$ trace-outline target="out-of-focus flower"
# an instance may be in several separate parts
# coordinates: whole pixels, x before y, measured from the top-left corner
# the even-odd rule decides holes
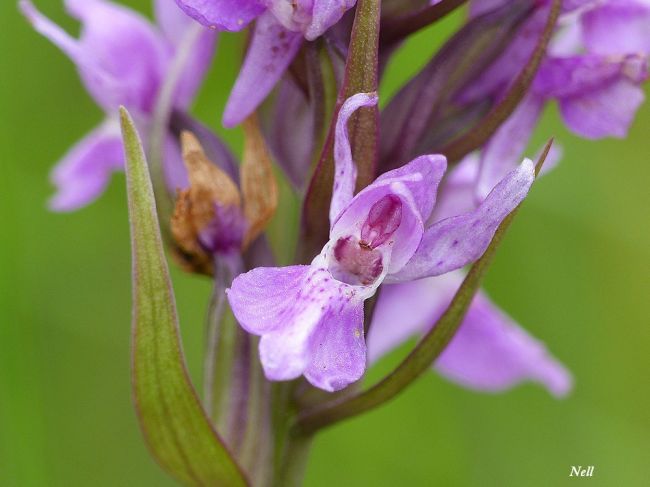
[[[561,115],[567,127],[579,136],[591,139],[607,137],[625,137],[638,109],[645,99],[641,85],[648,79],[648,59],[650,53],[650,3],[646,0],[577,0],[572,2],[563,2],[563,14],[546,58],[542,63],[528,95],[483,149],[477,197],[483,198],[495,182],[516,165],[524,150],[546,104],[554,100],[558,103]],[[542,28],[541,20],[533,17],[500,59],[462,95],[470,99],[487,95],[500,97],[534,48],[535,32]],[[488,1],[475,2],[473,12],[480,13],[489,6]]]
[[[347,100],[340,111],[335,136],[335,177],[330,212],[330,240],[310,265],[279,268],[258,268],[237,277],[228,293],[230,304],[239,322],[247,331],[261,336],[260,355],[267,377],[273,380],[288,380],[304,375],[313,385],[328,391],[338,390],[359,379],[365,370],[366,360],[363,320],[363,302],[373,295],[382,283],[399,282],[439,275],[458,269],[480,257],[487,247],[498,225],[525,197],[534,179],[534,165],[528,160],[504,178],[479,207],[470,212],[440,220],[431,220],[438,186],[447,167],[444,156],[421,156],[404,166],[384,174],[355,196],[356,168],[353,162],[346,127],[349,118],[358,107],[376,105],[377,97],[372,94],[358,94]]]
[[[39,12],[29,0],[21,0],[20,8],[35,29],[55,44],[76,64],[85,88],[105,113],[105,121],[73,147],[54,169],[52,177],[58,191],[49,204],[56,211],[71,211],[89,204],[103,192],[113,172],[123,168],[124,158],[117,114],[118,107],[123,104],[134,117],[142,135],[147,133],[161,87],[170,69],[179,44],[188,33],[191,23],[169,0],[156,0],[156,15],[159,27],[155,26],[136,12],[106,0],[66,0],[65,5],[68,12],[83,24],[79,39],[75,39]],[[191,103],[209,64],[214,47],[215,33],[206,29],[196,40],[174,93],[174,108],[184,110]],[[170,134],[165,141],[164,166],[166,181],[171,189],[187,186],[187,178],[176,141]]]
[[[465,387],[482,391],[498,392],[514,386],[524,381],[533,381],[544,385],[551,394],[559,397],[568,393],[572,386],[572,377],[565,367],[549,354],[543,344],[531,336],[493,304],[483,292],[479,292],[475,297],[456,335],[435,363],[434,369],[443,376]],[[377,303],[368,338],[368,352],[370,364],[410,337],[423,335],[431,329],[448,306],[464,277],[463,271],[455,271],[444,275],[405,283],[384,286]]]
[[[243,65],[226,107],[223,118],[224,125],[230,127],[238,124],[254,111],[270,92],[294,58],[304,40],[314,40],[339,21],[345,12],[354,6],[357,0],[248,0],[233,2],[221,0],[176,0],[179,6],[189,15],[204,25],[221,30],[238,31],[246,27],[252,20],[257,19],[251,43]]]

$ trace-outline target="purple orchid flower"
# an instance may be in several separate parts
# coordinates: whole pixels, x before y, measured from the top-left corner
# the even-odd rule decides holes
[[[344,13],[355,5],[356,0],[245,0],[232,3],[224,0],[176,0],[177,4],[189,15],[204,25],[221,30],[238,31],[246,27],[252,20],[257,19],[250,46],[240,73],[228,101],[223,117],[224,126],[232,127],[242,122],[268,95],[296,55],[304,39],[313,41],[340,20]]]
[[[161,87],[171,67],[177,48],[192,24],[169,0],[155,0],[159,30],[136,12],[106,0],[65,0],[66,10],[83,24],[80,39],[75,39],[39,12],[29,0],[21,0],[20,7],[35,29],[60,48],[77,66],[86,89],[105,113],[105,121],[73,147],[55,167],[51,177],[58,190],[50,202],[50,207],[57,211],[72,211],[93,202],[104,190],[112,173],[124,168],[123,151],[116,109],[121,105],[127,107],[138,123],[141,133],[147,134]],[[174,97],[174,108],[184,110],[190,105],[208,67],[214,49],[215,33],[206,29],[197,39],[185,69],[178,82]],[[164,159],[165,176],[170,189],[185,187],[188,183],[177,143],[170,134],[165,142]]]
[[[517,164],[547,103],[553,100],[557,101],[562,118],[569,129],[583,138],[625,137],[637,111],[645,98],[641,85],[648,79],[648,59],[650,55],[650,3],[646,0],[578,0],[564,3],[558,30],[528,94],[508,120],[502,125],[482,151],[476,198],[483,199],[492,186]],[[503,94],[509,82],[529,57],[543,24],[535,16],[523,29],[518,39],[498,61],[462,96],[471,99],[491,93]],[[481,12],[489,3],[475,1],[474,12]]]
[[[487,247],[498,225],[525,197],[534,179],[534,164],[528,160],[504,178],[476,210],[441,220],[432,219],[437,190],[446,168],[446,159],[440,155],[421,156],[402,167],[384,174],[355,196],[356,169],[352,157],[346,126],[349,118],[359,107],[376,105],[378,96],[371,94],[357,94],[346,101],[340,111],[335,134],[335,177],[330,212],[330,240],[309,265],[280,268],[258,268],[237,277],[227,292],[232,309],[241,326],[249,332],[261,336],[260,357],[267,377],[272,380],[289,380],[303,375],[315,386],[328,391],[338,390],[359,379],[366,368],[366,346],[364,338],[363,305],[382,283],[394,283],[440,275],[462,267],[480,257]]]
[[[483,291],[479,291],[454,338],[432,368],[445,377],[465,387],[481,391],[496,392],[510,388],[524,381],[535,381],[545,386],[552,395],[559,397],[566,395],[572,387],[572,378],[566,368],[548,353],[542,343],[532,337],[489,300]],[[374,362],[409,338],[427,333],[446,309],[464,278],[464,272],[457,270],[441,276],[384,286],[377,303],[367,342],[369,362]],[[433,220],[443,220],[453,215],[474,211],[477,206],[476,189],[480,161],[478,154],[471,154],[450,171],[439,189]]]

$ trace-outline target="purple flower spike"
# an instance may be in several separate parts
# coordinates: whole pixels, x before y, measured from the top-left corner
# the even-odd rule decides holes
[[[146,134],[150,127],[155,104],[163,82],[170,68],[178,46],[192,22],[167,1],[156,0],[156,11],[162,30],[157,29],[138,13],[106,0],[66,0],[65,5],[68,12],[82,23],[81,37],[76,40],[39,12],[29,0],[21,0],[20,8],[34,28],[62,50],[76,65],[86,89],[106,114],[105,122],[74,147],[55,168],[52,177],[58,192],[49,204],[55,211],[71,211],[87,205],[98,197],[107,185],[112,172],[123,168],[123,157],[117,120],[117,110],[120,105],[126,106],[136,119],[142,133]],[[175,108],[183,110],[191,103],[208,66],[212,54],[215,38],[214,33],[206,30],[197,40],[185,70],[178,83],[174,101]],[[164,166],[166,179],[172,190],[187,184],[187,177],[181,161],[178,145],[170,135],[165,143]]]
[[[234,313],[243,328],[261,337],[260,355],[267,377],[273,380],[287,380],[303,375],[315,386],[328,391],[338,390],[359,379],[365,370],[365,344],[363,334],[363,301],[373,295],[382,283],[435,275],[459,268],[479,257],[488,244],[498,224],[525,196],[534,178],[533,162],[526,161],[497,185],[485,202],[472,212],[440,221],[427,229],[436,201],[436,193],[446,167],[444,156],[421,156],[402,167],[384,174],[359,193],[353,196],[357,171],[352,160],[346,125],[349,118],[358,108],[377,104],[376,94],[358,94],[347,100],[340,111],[335,134],[335,176],[330,217],[330,240],[309,266],[255,269],[236,278],[227,294]]]
[[[434,365],[434,369],[443,376],[465,387],[481,391],[496,392],[508,389],[524,381],[532,381],[542,384],[553,396],[562,397],[572,389],[572,377],[565,367],[549,354],[543,344],[532,337],[495,306],[484,293],[478,293],[456,335]],[[371,363],[412,336],[417,336],[428,332],[445,310],[464,277],[460,270],[443,276],[384,287],[377,304],[368,339],[368,355]]]
[[[563,12],[556,35],[551,44],[547,58],[542,63],[529,94],[507,122],[503,124],[483,150],[477,196],[482,199],[489,188],[516,165],[547,102],[557,100],[564,123],[571,131],[584,138],[625,137],[637,111],[646,97],[641,86],[648,78],[648,57],[650,53],[650,3],[646,0],[573,0],[563,2]],[[531,38],[529,31],[542,28],[533,19],[503,56],[465,92],[464,96],[472,99],[491,93],[499,95],[504,85],[527,57],[517,55]],[[474,12],[488,10],[496,5],[493,0],[478,0],[473,2]]]

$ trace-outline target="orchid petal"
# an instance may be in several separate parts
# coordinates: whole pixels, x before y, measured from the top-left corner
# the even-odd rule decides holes
[[[351,381],[358,379],[360,357],[365,369],[365,347],[360,354],[357,333],[362,330],[363,302],[368,296],[362,292],[358,293],[355,287],[336,281],[327,270],[317,265],[279,268],[258,268],[236,277],[227,293],[232,309],[241,326],[249,332],[262,336],[260,343],[260,358],[267,377],[272,380],[289,380],[304,374],[317,386],[327,390],[343,387]],[[341,347],[351,344],[357,344],[348,351],[349,355],[339,355]]]
[[[80,65],[80,74],[87,88],[99,105],[108,111],[114,111],[120,104],[143,113],[151,113],[166,69],[172,52],[149,21],[136,12],[114,3],[102,0],[65,0],[66,7],[70,13],[83,23],[79,43],[82,55],[92,60],[92,68]],[[109,77],[112,81],[108,84],[100,76]]]
[[[269,267],[257,268],[239,276],[234,280],[232,286],[227,292],[230,304],[241,326],[248,332],[259,335],[267,333],[280,328],[288,321],[287,315],[295,303],[295,298],[307,276],[310,266],[290,266],[281,268]]]
[[[627,56],[614,58],[600,55],[582,55],[548,59],[542,64],[534,83],[533,90],[538,96],[561,98],[572,96],[581,96],[590,94],[606,88],[612,83],[622,80],[627,80],[635,84],[640,84],[647,78],[648,62],[643,56],[632,54]]]
[[[251,21],[264,12],[265,8],[262,2],[255,0],[238,0],[235,3],[230,0],[175,0],[179,7],[188,15],[204,25],[218,30],[239,31],[245,28]]]
[[[177,45],[181,42],[189,27],[194,24],[193,20],[187,15],[173,2],[169,0],[154,0],[154,11],[156,22],[166,37],[172,44]]]
[[[592,9],[584,13],[581,18],[581,24],[583,31],[583,38],[588,51],[603,55],[622,55],[634,53],[650,54],[650,4],[631,0],[615,2],[610,2]]]
[[[335,130],[335,145],[334,149],[335,169],[334,184],[330,209],[330,221],[332,225],[340,214],[349,204],[353,197],[357,178],[357,169],[353,160],[348,134],[347,123],[356,110],[362,107],[373,106],[379,102],[376,94],[359,93],[347,99],[341,108],[339,112]]]
[[[288,30],[281,25],[269,11],[257,19],[252,40],[241,70],[227,103],[223,117],[223,124],[227,127],[234,127],[249,116],[266,97],[286,70],[298,51],[302,42],[302,34]]]
[[[192,45],[188,47],[189,54],[183,67],[176,91],[176,106],[181,109],[189,106],[202,83],[213,56],[217,33],[213,30],[205,28],[197,35],[191,30],[200,27],[170,0],[156,0],[154,5],[156,20],[166,39],[177,55],[187,41],[187,36],[195,35]]]
[[[311,22],[303,34],[307,40],[313,40],[320,36],[326,31],[340,20],[344,13],[355,5],[356,0],[314,0]]]
[[[644,90],[628,80],[621,80],[596,92],[586,94],[582,96],[567,97],[560,100],[560,111],[567,126],[575,133],[585,138],[596,139],[609,136],[621,138],[625,137],[637,111],[645,99]]]
[[[476,188],[476,193],[479,201],[482,201],[503,177],[517,166],[521,156],[525,149],[542,112],[545,100],[530,93],[521,103],[506,122],[501,126],[483,150],[481,156],[480,170]]]
[[[101,195],[107,185],[112,173],[123,168],[124,161],[123,148],[119,128],[114,122],[108,122],[93,131],[72,148],[56,166],[52,173],[52,180],[57,187],[57,192],[48,205],[55,211],[72,211],[88,204]]]
[[[361,378],[366,368],[366,345],[364,339],[364,310],[362,300],[342,301],[339,309],[334,309],[325,317],[312,337],[310,345],[311,351],[311,361],[305,372],[305,376],[310,383],[321,389],[332,392],[342,389]]]
[[[492,191],[476,210],[466,214],[445,219],[435,224],[426,231],[421,244],[413,257],[400,272],[387,278],[387,282],[398,282],[440,275],[459,268],[478,259],[486,249],[502,220],[516,208],[526,196],[535,178],[535,170],[533,162],[527,159],[518,167],[509,173]]]

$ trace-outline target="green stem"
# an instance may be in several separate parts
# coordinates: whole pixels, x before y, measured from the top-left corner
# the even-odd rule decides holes
[[[312,443],[313,439],[313,435],[295,435],[290,433],[286,440],[284,453],[278,474],[272,487],[300,487],[303,483]]]

